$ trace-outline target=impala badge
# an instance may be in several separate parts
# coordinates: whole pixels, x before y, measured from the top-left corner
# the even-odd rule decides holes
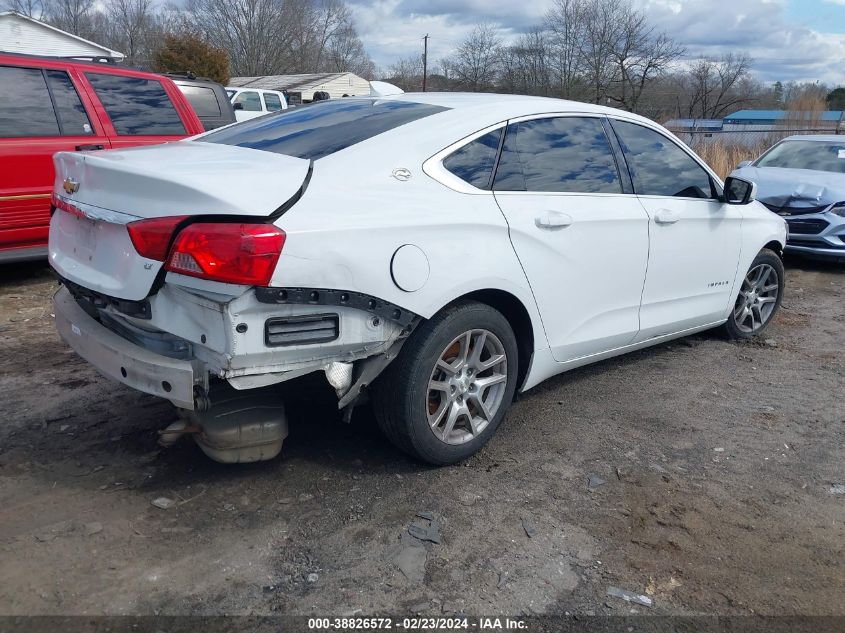
[[[66,193],[70,195],[77,192],[80,186],[78,182],[74,181],[71,177],[66,177],[63,183],[63,188]]]

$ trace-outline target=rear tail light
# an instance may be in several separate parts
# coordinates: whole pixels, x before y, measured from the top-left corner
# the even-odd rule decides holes
[[[205,223],[190,224],[179,232],[171,249],[165,267],[169,271],[206,279],[236,284],[266,286],[270,281],[285,241],[285,233],[271,224]]]
[[[189,216],[172,216],[135,221],[126,225],[131,240],[137,252],[144,257],[162,262],[166,260],[170,243],[174,232],[178,225]]]

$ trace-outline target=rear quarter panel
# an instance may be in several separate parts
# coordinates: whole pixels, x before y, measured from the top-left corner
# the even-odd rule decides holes
[[[358,291],[389,301],[428,319],[456,298],[477,290],[500,289],[512,294],[525,306],[533,325],[535,350],[548,347],[531,289],[511,245],[507,225],[491,193],[466,194],[454,191],[423,173],[422,162],[442,147],[423,148],[418,152],[402,150],[407,145],[399,140],[387,144],[373,140],[314,162],[313,175],[305,196],[276,222],[288,236],[273,279],[273,286],[319,288]],[[395,251],[408,243],[424,251],[430,272],[424,286],[415,292],[405,292],[394,282],[391,266]],[[409,169],[412,178],[403,182],[391,175],[397,168]]]

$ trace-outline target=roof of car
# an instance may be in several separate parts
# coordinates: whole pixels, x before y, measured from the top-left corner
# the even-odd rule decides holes
[[[171,78],[164,74],[140,69],[117,62],[111,58],[96,56],[92,58],[82,57],[67,57],[35,55],[13,52],[0,51],[0,57],[6,63],[27,65],[31,64],[36,65],[40,61],[63,66],[83,67],[91,70],[95,69],[110,73],[133,75],[140,75]]]
[[[415,101],[457,110],[462,109],[482,109],[503,119],[525,115],[558,112],[588,113],[619,116],[648,123],[653,126],[654,122],[632,113],[604,106],[581,102],[545,97],[490,93],[434,92],[406,93],[381,97],[381,99]]]

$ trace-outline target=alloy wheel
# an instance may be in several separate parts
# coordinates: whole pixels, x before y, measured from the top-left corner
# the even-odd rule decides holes
[[[494,418],[502,405],[507,385],[507,357],[503,344],[495,334],[485,329],[472,329],[458,336],[449,343],[441,354],[433,370],[428,383],[427,408],[429,427],[436,437],[447,444],[462,444],[469,441],[481,434]]]
[[[747,333],[754,333],[761,329],[770,319],[775,308],[780,290],[779,278],[774,268],[770,265],[764,263],[754,267],[749,271],[744,280],[736,301],[733,312],[733,317],[737,327],[741,331]]]

